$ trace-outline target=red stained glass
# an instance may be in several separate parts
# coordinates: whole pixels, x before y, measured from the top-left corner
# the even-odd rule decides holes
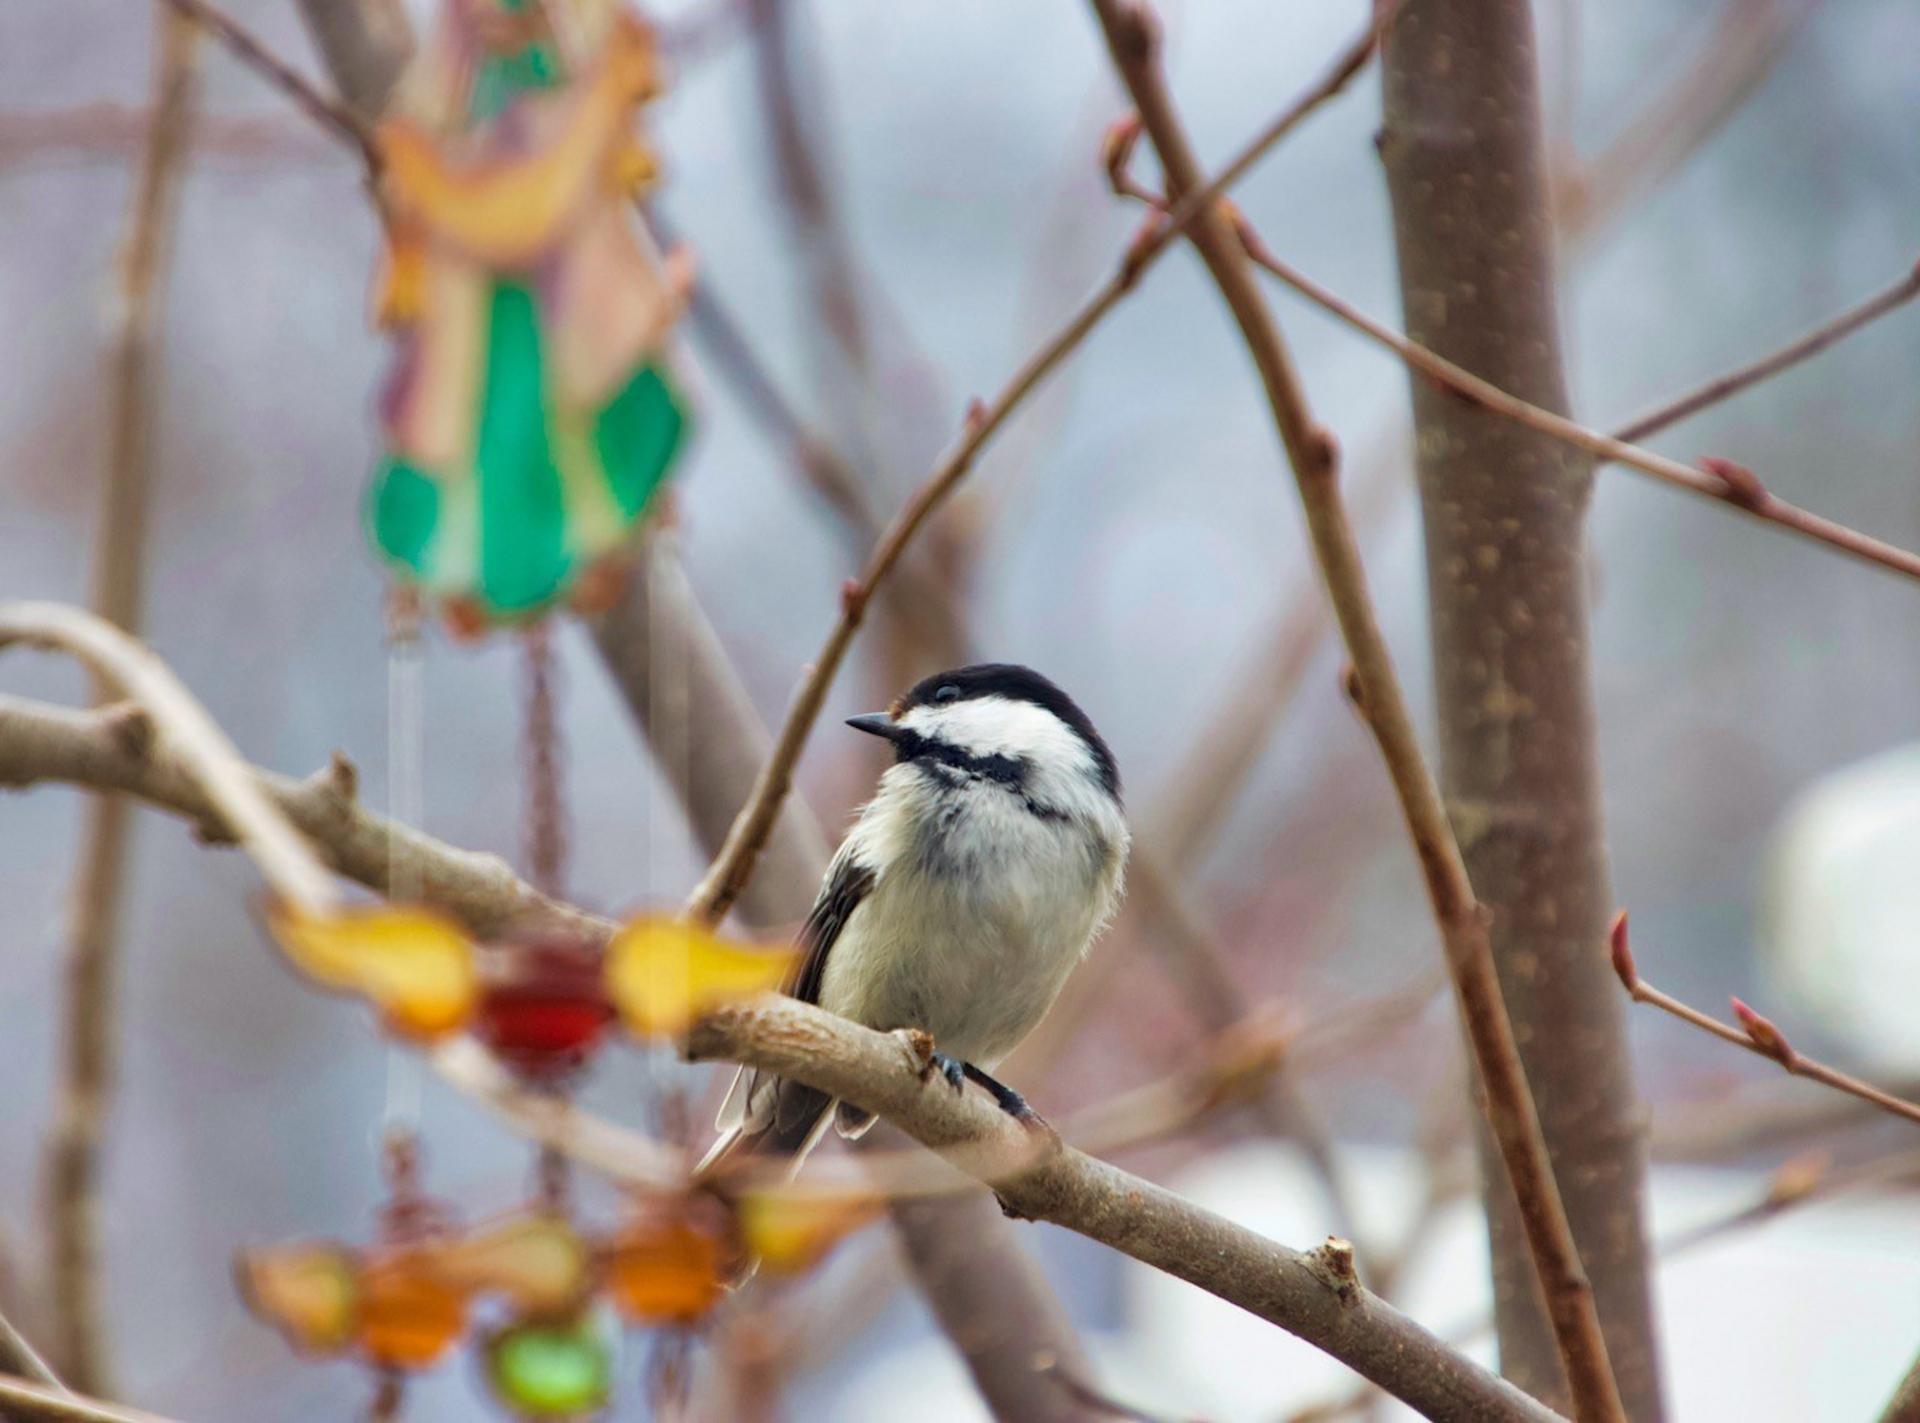
[[[503,1061],[529,1081],[552,1082],[579,1072],[601,1043],[614,1017],[604,990],[599,955],[589,948],[564,942],[532,941],[502,945],[489,952],[483,972],[483,987],[474,1025],[476,1036]]]

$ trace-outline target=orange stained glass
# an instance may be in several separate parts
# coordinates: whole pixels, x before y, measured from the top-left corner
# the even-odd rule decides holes
[[[737,1254],[723,1207],[709,1197],[665,1198],[646,1203],[612,1243],[609,1254],[608,1290],[618,1310],[632,1321],[649,1325],[690,1325],[706,1315],[723,1297]]]
[[[361,1276],[361,1297],[357,1343],[363,1355],[382,1367],[410,1370],[426,1369],[438,1361],[465,1331],[466,1301],[463,1292],[436,1276],[424,1250],[410,1249],[368,1263]]]

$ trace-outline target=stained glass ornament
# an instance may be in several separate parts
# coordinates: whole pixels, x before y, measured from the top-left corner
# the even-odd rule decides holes
[[[425,1369],[438,1362],[465,1332],[468,1306],[463,1292],[438,1274],[428,1249],[404,1249],[372,1261],[363,1269],[356,1344],[368,1361],[384,1369],[415,1371]]]
[[[464,0],[446,5],[441,27],[407,74],[395,112],[376,132],[387,249],[378,309],[396,350],[379,408],[388,449],[370,488],[366,518],[373,546],[399,578],[442,600],[458,628],[534,619],[554,604],[619,586],[608,570],[623,562],[633,531],[665,479],[682,437],[684,413],[663,353],[684,297],[684,272],[653,250],[631,209],[632,196],[653,177],[654,159],[634,133],[635,113],[659,88],[652,33],[621,5],[604,0]]]
[[[594,1285],[594,1251],[566,1217],[555,1212],[537,1211],[519,1215],[446,1243],[430,1254],[430,1269],[440,1281],[468,1295],[495,1295],[510,1302],[518,1315],[552,1316],[577,1306]]]
[[[485,1373],[492,1393],[521,1419],[584,1419],[603,1409],[611,1392],[612,1360],[610,1343],[589,1314],[568,1320],[517,1322],[490,1336],[484,1350]]]
[[[780,1275],[804,1273],[820,1262],[846,1236],[875,1218],[881,1205],[875,1196],[853,1193],[829,1192],[787,1185],[776,1188],[742,1190],[734,1201],[741,1241],[768,1274]]]
[[[424,908],[386,905],[344,908],[319,916],[282,904],[270,912],[269,923],[277,942],[297,969],[320,985],[366,998],[379,1011],[386,1026],[401,1037],[431,1040],[465,1026],[480,995],[473,947],[460,927],[448,917]]]
[[[279,1331],[298,1353],[326,1356],[343,1352],[352,1342],[357,1326],[360,1295],[358,1260],[353,1251],[337,1244],[299,1244],[242,1251],[236,1258],[235,1273],[241,1296],[250,1312]]]
[[[626,1319],[645,1326],[689,1326],[703,1318],[725,1295],[727,1281],[736,1274],[740,1253],[728,1212],[719,1200],[702,1192],[648,1199],[637,1203],[632,1217],[610,1243],[607,1254],[607,1290],[615,1306]]]
[[[606,951],[606,988],[628,1031],[645,1039],[683,1035],[697,1018],[727,1003],[778,989],[786,980],[796,957],[790,949],[767,949],[731,941],[674,917],[644,914],[625,925],[611,940]]]
[[[560,938],[518,940],[488,949],[481,961],[482,986],[473,1023],[474,1035],[522,1079],[538,1086],[555,1087],[578,1075],[603,1041],[615,1015],[604,986],[601,953],[592,947]]]

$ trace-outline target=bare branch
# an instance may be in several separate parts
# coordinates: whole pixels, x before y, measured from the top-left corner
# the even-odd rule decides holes
[[[1319,1346],[1433,1419],[1551,1419],[1557,1415],[1453,1351],[1331,1266],[1332,1255],[1291,1251],[1112,1166],[1059,1144],[1035,1160],[1033,1134],[979,1095],[951,1093],[942,1082],[923,1079],[917,1055],[901,1035],[880,1034],[791,1000],[769,997],[718,1012],[695,1026],[687,1047],[692,1061],[726,1058],[799,1080],[885,1117],[927,1146],[952,1151],[970,1173],[993,1185],[1006,1208],[1029,1219],[1053,1221],[1188,1281]]]
[[[1633,1001],[1656,1007],[1712,1035],[1779,1064],[1787,1073],[1820,1083],[1870,1104],[1885,1112],[1920,1124],[1920,1106],[1797,1052],[1777,1025],[1735,997],[1731,1001],[1739,1027],[1720,1021],[1663,992],[1640,978],[1628,941],[1627,920],[1623,910],[1615,919],[1609,946],[1615,971]]]
[[[358,151],[369,171],[378,169],[379,159],[370,128],[351,110],[328,97],[279,58],[245,28],[207,0],[163,0],[176,11],[205,28],[245,65],[253,70],[290,98],[306,115]]]
[[[118,945],[131,807],[116,795],[90,797],[70,903],[62,1012],[60,1073],[44,1168],[55,1350],[78,1389],[92,1393],[111,1392],[100,1292],[99,1187],[101,1144],[115,1078]],[[152,468],[159,293],[164,283],[177,204],[198,98],[197,27],[156,5],[155,96],[120,259],[117,323],[108,358],[107,458],[102,475],[91,572],[91,604],[100,617],[131,632],[141,623]],[[95,677],[95,702],[107,701],[107,685]]]
[[[13,1423],[171,1423],[167,1419],[151,1413],[126,1408],[66,1392],[41,1384],[0,1376],[0,1412]]]
[[[1672,80],[1641,105],[1610,143],[1557,182],[1553,201],[1563,232],[1573,242],[1588,243],[1637,199],[1657,188],[1721,126],[1768,74],[1801,24],[1819,8],[1812,0],[1725,0],[1705,27],[1707,33]]]
[[[1635,443],[1816,355],[1887,314],[1902,307],[1920,295],[1920,264],[1916,264],[1890,285],[1777,350],[1727,372],[1615,429],[1610,437],[1624,443]]]
[[[422,898],[451,912],[480,938],[492,937],[518,923],[540,923],[602,941],[614,926],[533,891],[497,856],[458,849],[366,810],[349,793],[350,763],[337,756],[331,766],[304,781],[249,767],[249,772],[260,793],[323,853],[338,873],[385,894],[391,889],[390,876],[420,887]],[[189,820],[208,843],[234,843],[233,825],[199,783],[187,759],[155,734],[146,713],[130,705],[80,712],[0,695],[0,787],[22,788],[46,780],[126,793]]]
[[[1693,468],[1589,428],[1512,395],[1371,318],[1272,254],[1244,224],[1240,233],[1251,259],[1315,304],[1389,350],[1448,389],[1498,415],[1609,461],[1633,467],[1663,482],[1729,505],[1763,520],[1910,578],[1920,579],[1920,556],[1808,511],[1774,496],[1743,470],[1745,479]]]
[[[363,121],[377,122],[414,49],[413,33],[402,0],[297,0],[302,17],[343,100]]]
[[[266,797],[226,735],[161,660],[134,639],[92,614],[53,603],[16,602],[0,604],[0,649],[19,643],[67,652],[87,665],[98,679],[136,699],[163,740],[191,774],[278,894],[301,908],[320,913],[335,903],[333,884],[311,850]]]
[[[1294,471],[1316,554],[1355,672],[1363,713],[1379,744],[1414,841],[1485,1091],[1489,1119],[1511,1179],[1581,1420],[1624,1420],[1589,1283],[1574,1245],[1495,974],[1484,913],[1475,900],[1456,841],[1424,759],[1378,622],[1337,483],[1337,452],[1331,436],[1317,424],[1227,215],[1215,207],[1191,229],[1190,235],[1235,318],[1263,381],[1276,426]],[[1111,53],[1158,154],[1173,197],[1199,187],[1199,166],[1172,103],[1158,62],[1156,25],[1143,7],[1118,0],[1092,0]]]
[[[72,1391],[63,1383],[29,1341],[4,1315],[0,1315],[0,1375],[10,1374],[41,1385],[61,1394],[71,1396]]]

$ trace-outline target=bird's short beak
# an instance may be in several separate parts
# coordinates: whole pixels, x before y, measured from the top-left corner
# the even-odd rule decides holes
[[[855,716],[847,719],[846,724],[852,728],[890,740],[895,740],[901,734],[902,728],[886,713],[872,713]]]

